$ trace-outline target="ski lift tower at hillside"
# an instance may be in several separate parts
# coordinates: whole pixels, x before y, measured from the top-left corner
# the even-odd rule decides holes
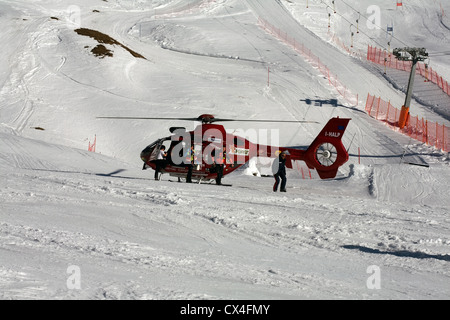
[[[410,103],[411,101],[415,75],[416,71],[417,62],[426,60],[428,58],[428,54],[425,48],[398,48],[394,49],[393,53],[398,60],[405,61],[412,61],[411,72],[409,78],[408,86],[404,105],[402,107],[398,124],[401,129],[405,126],[409,113]]]

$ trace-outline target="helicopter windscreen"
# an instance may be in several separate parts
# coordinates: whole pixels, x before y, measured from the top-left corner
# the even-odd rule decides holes
[[[144,162],[148,161],[152,161],[157,159],[158,152],[165,141],[169,141],[171,137],[165,137],[167,138],[162,138],[155,141],[146,147],[141,153],[141,158]]]

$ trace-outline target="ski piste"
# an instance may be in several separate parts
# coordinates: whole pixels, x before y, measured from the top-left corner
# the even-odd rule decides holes
[[[406,0],[402,8],[395,8],[395,1],[351,0],[335,1],[337,12],[325,9],[332,1],[310,1],[307,9],[302,1],[233,0],[221,1],[189,1],[192,10],[187,10],[187,1],[96,1],[78,0],[40,1],[0,1],[0,23],[3,27],[0,74],[2,95],[0,135],[0,173],[1,299],[140,300],[243,300],[354,299],[377,300],[448,299],[450,294],[448,261],[450,156],[409,139],[363,112],[368,92],[401,108],[405,96],[386,77],[384,67],[376,68],[335,49],[329,38],[333,31],[348,47],[354,30],[354,49],[360,49],[366,38],[355,30],[357,14],[347,4],[361,11],[360,31],[376,36],[362,16],[374,18],[367,8],[379,7],[383,29],[394,20],[395,36],[410,45],[424,47],[431,52],[448,52],[449,32],[442,24],[450,25],[450,1]],[[179,116],[193,117],[212,112],[222,117],[306,119],[323,123],[331,117],[352,118],[343,142],[351,156],[338,174],[342,179],[322,180],[289,170],[286,195],[272,192],[273,178],[263,179],[247,169],[221,180],[234,186],[230,188],[171,183],[164,174],[162,181],[154,181],[153,171],[142,172],[138,153],[147,144],[168,133],[168,126],[186,125],[189,131],[195,123],[131,121],[119,123],[94,119],[102,115],[133,115],[168,117]],[[270,133],[276,126],[241,123],[225,123],[230,130],[257,130],[256,142],[262,127],[270,143],[278,136],[280,145],[308,146],[321,125],[282,125],[277,136]],[[94,27],[149,59],[136,58],[120,46],[103,43],[115,56],[101,59],[90,53],[98,40],[77,34],[66,22],[78,15],[84,27]],[[360,95],[358,110],[345,102],[333,84],[313,65],[285,43],[287,35],[298,51],[301,42],[339,79],[331,77]],[[448,56],[431,56],[431,66],[444,76],[450,74]],[[281,31],[280,40],[261,28],[256,17],[261,17]],[[400,163],[404,149],[408,150],[402,161],[430,163],[430,168]],[[438,97],[438,91],[414,90],[420,97]],[[188,52],[235,57],[239,60],[192,55]],[[417,103],[410,108],[426,115],[425,108]],[[270,172],[262,163],[256,163],[255,171]],[[318,41],[317,26],[322,27],[324,42]],[[379,42],[386,46],[386,35],[381,31]],[[165,49],[160,46],[183,50],[185,54]],[[96,140],[95,154],[87,149]],[[417,79],[414,85],[432,86]],[[437,115],[432,121],[449,121]],[[328,35],[328,12],[332,24]],[[264,82],[270,74],[270,87]],[[446,13],[442,18],[440,2]]]

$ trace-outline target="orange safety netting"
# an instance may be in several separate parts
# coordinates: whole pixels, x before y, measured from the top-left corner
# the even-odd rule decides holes
[[[97,151],[96,150],[96,134],[94,140],[93,144],[89,143],[91,142],[89,140],[88,151],[93,152]]]
[[[414,139],[427,144],[433,146],[446,152],[450,152],[450,145],[449,128],[443,124],[441,125],[437,123],[426,120],[417,116],[413,116],[409,115],[405,127],[400,131]],[[398,123],[400,115],[400,109],[396,108],[389,102],[384,101],[379,97],[377,98],[368,94],[365,110],[368,114],[374,118],[385,122],[393,127],[398,127]]]
[[[312,53],[310,49],[305,46],[304,44],[280,29],[275,27],[267,21],[259,17],[259,22],[260,26],[273,35],[285,43],[289,45],[296,51],[302,55],[311,65],[319,70],[322,74],[328,80],[330,85],[334,86],[340,95],[348,102],[354,106],[357,106],[359,102],[359,98],[358,94],[353,94],[348,87],[343,84],[338,80],[338,76],[332,73],[327,66],[323,64],[317,56]]]

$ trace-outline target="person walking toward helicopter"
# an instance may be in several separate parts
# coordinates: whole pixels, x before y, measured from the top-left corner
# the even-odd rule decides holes
[[[285,165],[286,161],[286,157],[289,153],[288,151],[284,151],[280,153],[279,157],[274,160],[272,166],[272,171],[274,175],[275,181],[273,188],[273,191],[277,193],[278,187],[280,184],[280,192],[286,192],[286,185],[287,181],[286,174],[286,167]],[[280,183],[280,179],[281,181],[281,186]]]

